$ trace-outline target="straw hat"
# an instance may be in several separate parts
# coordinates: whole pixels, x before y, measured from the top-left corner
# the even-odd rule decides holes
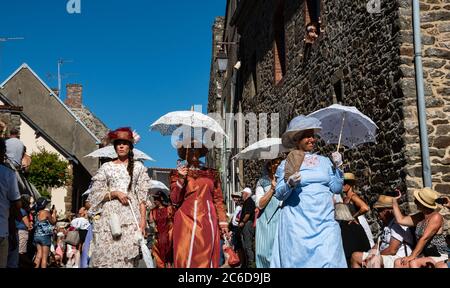
[[[242,193],[238,191],[234,192],[231,194],[232,199],[233,198],[242,198]]]
[[[374,209],[383,208],[392,208],[393,206],[393,201],[394,197],[384,195],[380,195],[377,201],[373,206]]]
[[[344,180],[347,181],[356,181],[356,176],[352,173],[344,173]]]
[[[305,115],[300,115],[291,120],[286,131],[282,136],[282,143],[284,147],[289,148],[297,148],[297,142],[300,136],[304,131],[313,129],[317,133],[322,129],[320,120],[313,117],[303,116]]]
[[[436,199],[439,198],[439,194],[435,191],[428,187],[424,187],[426,188],[419,189],[414,191],[414,198],[424,206],[431,209],[435,209],[437,208],[437,204],[435,202]]]

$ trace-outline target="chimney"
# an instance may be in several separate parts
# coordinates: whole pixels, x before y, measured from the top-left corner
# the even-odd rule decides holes
[[[67,84],[66,87],[66,95],[65,104],[67,105],[71,108],[82,108],[82,85],[80,84]]]

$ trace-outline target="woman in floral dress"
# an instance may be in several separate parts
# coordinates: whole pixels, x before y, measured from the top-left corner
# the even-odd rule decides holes
[[[102,165],[98,172],[93,178],[91,192],[88,199],[91,205],[90,214],[95,216],[93,222],[92,266],[98,268],[128,268],[137,267],[139,259],[139,244],[135,233],[144,233],[146,222],[146,210],[145,203],[149,186],[149,179],[146,169],[141,162],[134,161],[133,148],[134,141],[133,134],[130,128],[120,128],[108,134],[109,139],[112,140],[118,158]],[[110,226],[111,215],[115,213],[119,216],[121,231],[121,237],[113,238]],[[137,217],[141,232],[137,229],[131,208]]]

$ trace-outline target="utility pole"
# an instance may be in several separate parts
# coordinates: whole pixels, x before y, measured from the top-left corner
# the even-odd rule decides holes
[[[60,96],[61,94],[62,89],[61,70],[61,66],[65,63],[71,63],[74,61],[70,60],[65,60],[61,58],[59,58],[57,63],[57,67],[58,89]]]

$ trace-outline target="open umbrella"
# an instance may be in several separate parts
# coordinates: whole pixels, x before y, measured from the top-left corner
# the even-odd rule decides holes
[[[345,106],[337,104],[334,104],[326,108],[321,109],[310,114],[308,116],[314,117],[320,120],[322,124],[322,130],[318,133],[327,144],[338,144],[338,151],[341,144],[352,149],[363,143],[376,142],[376,132],[378,128],[376,124],[367,116],[360,112],[356,107],[350,106]]]
[[[85,156],[85,157],[98,158],[103,158],[101,157],[108,158],[116,158],[118,157],[116,151],[115,152],[114,146],[110,145],[96,150]],[[135,160],[146,160],[155,161],[154,159],[149,156],[145,153],[135,148],[133,150]]]
[[[170,190],[165,184],[160,181],[154,180],[150,180],[150,194],[153,195],[154,195],[159,191],[163,192],[167,197],[169,196],[169,192]]]
[[[289,152],[290,150],[282,145],[282,138],[266,138],[254,143],[243,150],[239,153],[232,157],[236,159],[259,160],[269,160],[277,158],[280,152]]]
[[[166,114],[153,123],[150,127],[152,131],[159,131],[162,135],[167,136],[172,135],[179,127],[186,126],[194,128],[203,128],[222,135],[227,136],[220,124],[212,118],[206,115],[199,112],[193,111],[175,111]]]

